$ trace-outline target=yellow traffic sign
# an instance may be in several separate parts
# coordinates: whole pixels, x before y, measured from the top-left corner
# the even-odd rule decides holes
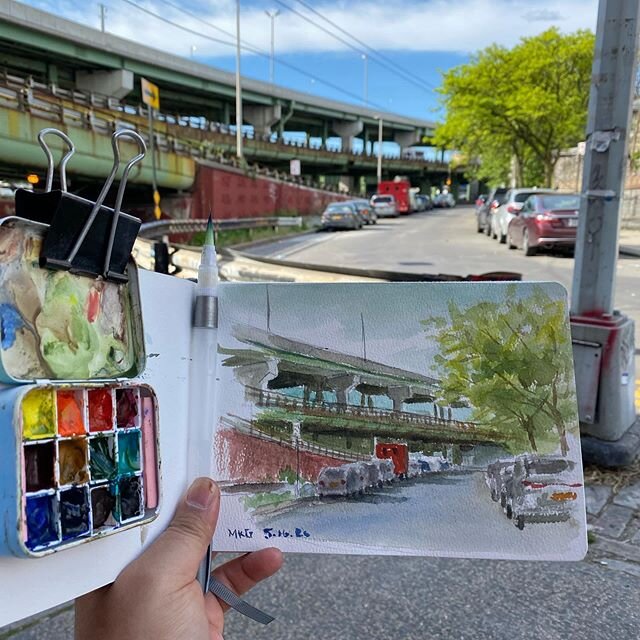
[[[162,213],[160,208],[157,204],[154,208],[154,215],[157,220],[158,220],[162,217],[161,216]]]
[[[160,203],[160,195],[157,189],[156,189],[153,194],[153,200],[155,205],[159,205]]]
[[[141,87],[142,99],[145,104],[152,108],[157,110],[160,108],[159,95],[159,88],[155,85],[144,78],[141,78]]]

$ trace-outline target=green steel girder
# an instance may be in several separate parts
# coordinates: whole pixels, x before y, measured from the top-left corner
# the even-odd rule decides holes
[[[76,144],[76,152],[68,164],[68,173],[104,180],[109,173],[113,164],[113,158],[110,137],[97,131],[55,124],[48,120],[23,112],[0,107],[0,163],[25,167],[25,172],[46,169],[46,159],[37,141],[37,132],[45,127],[54,126],[66,132]],[[162,187],[179,190],[189,189],[193,184],[196,168],[195,161],[189,157],[163,151],[157,153],[157,184]],[[152,180],[151,158],[147,155],[143,162],[132,169],[129,180],[134,183],[151,184]],[[137,153],[136,144],[122,141],[120,148],[123,168],[125,161]],[[56,138],[49,142],[54,152],[54,157],[59,157],[63,145]]]

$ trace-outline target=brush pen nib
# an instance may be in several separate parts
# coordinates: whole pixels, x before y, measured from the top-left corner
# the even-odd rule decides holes
[[[210,213],[207,224],[204,244],[212,246],[214,245],[214,231],[212,218]]]

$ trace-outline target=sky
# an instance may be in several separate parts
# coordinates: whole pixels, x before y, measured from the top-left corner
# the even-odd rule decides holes
[[[275,56],[274,82],[290,88],[338,100],[361,104],[427,120],[436,120],[441,114],[435,89],[440,84],[441,72],[468,61],[470,54],[495,42],[507,46],[515,44],[521,37],[535,35],[555,25],[564,33],[582,29],[595,30],[598,0],[241,0],[241,41],[248,49],[242,53],[242,73],[250,77],[269,82],[270,19],[264,11],[281,11],[275,19]],[[100,0],[106,9],[105,31],[184,57],[192,57],[199,62],[231,71],[235,70],[235,0]],[[82,0],[26,0],[26,4],[95,28],[100,28],[99,2]],[[162,17],[165,21],[143,12],[138,6]],[[185,27],[191,31],[182,30],[169,22]],[[324,31],[308,21],[322,25]]]

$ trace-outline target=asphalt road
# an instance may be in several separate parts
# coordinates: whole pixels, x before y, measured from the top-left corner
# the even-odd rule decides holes
[[[435,210],[394,219],[386,219],[357,231],[317,232],[257,246],[245,251],[254,255],[314,264],[435,274],[439,273],[465,275],[494,271],[513,271],[521,273],[525,280],[559,282],[570,291],[572,282],[574,259],[562,254],[541,254],[527,258],[521,250],[508,250],[507,246],[476,232],[474,209],[470,207],[457,207],[450,210]],[[620,256],[618,263],[615,300],[617,308],[636,320],[636,344],[640,346],[640,258]]]

